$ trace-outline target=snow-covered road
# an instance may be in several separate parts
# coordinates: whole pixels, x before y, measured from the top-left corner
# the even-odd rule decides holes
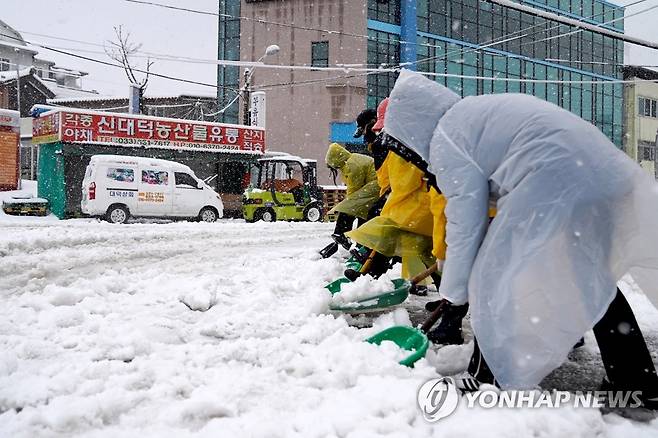
[[[465,369],[472,344],[432,351],[411,370],[396,364],[399,351],[361,342],[382,327],[409,320],[404,308],[376,319],[373,327],[357,329],[374,321],[325,314],[328,297],[322,286],[342,273],[341,257],[321,260],[315,251],[328,243],[330,224],[221,222],[214,224],[187,223],[143,223],[115,226],[95,221],[7,220],[0,221],[0,437],[66,436],[215,437],[414,436],[658,436],[658,423],[634,423],[614,415],[602,416],[597,409],[488,410],[463,408],[436,424],[425,423],[415,404],[417,388],[427,379]],[[549,387],[592,389],[602,374],[593,337],[588,333],[588,345],[546,380]],[[642,295],[629,289],[627,294],[652,345],[658,337],[658,314]],[[423,316],[417,309],[425,302],[417,298],[408,305],[413,321]]]

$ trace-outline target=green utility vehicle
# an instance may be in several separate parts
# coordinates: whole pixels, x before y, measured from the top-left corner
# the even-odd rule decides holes
[[[281,155],[273,157],[260,159],[251,171],[251,183],[243,195],[242,202],[243,216],[247,222],[262,220],[268,222],[279,220],[304,221],[315,222],[321,220],[323,216],[323,192],[317,185],[317,164],[316,160],[305,159],[290,155]]]

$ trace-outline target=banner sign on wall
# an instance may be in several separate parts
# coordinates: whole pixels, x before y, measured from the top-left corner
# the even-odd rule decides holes
[[[147,116],[77,110],[60,109],[45,113],[39,118],[34,119],[33,128],[33,143],[46,143],[57,141],[72,143],[85,143],[116,144],[124,146],[139,146],[170,149],[259,153],[265,152],[265,129],[256,127],[187,120],[160,118]]]

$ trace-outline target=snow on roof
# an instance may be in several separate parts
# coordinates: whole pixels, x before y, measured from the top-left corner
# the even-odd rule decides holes
[[[86,76],[89,74],[86,72],[74,69],[71,69],[59,66],[54,65],[50,70],[56,73],[60,73],[58,72],[65,73],[71,75],[81,77]]]
[[[10,71],[6,71],[0,72],[0,82],[7,82],[12,81],[16,79],[16,71]],[[24,78],[22,77],[30,76],[33,72],[33,67],[28,67],[23,69],[19,70],[19,77]]]
[[[47,80],[39,78],[42,83],[47,87],[55,94],[55,98],[46,100],[49,102],[60,99],[69,99],[74,101],[91,96],[98,96],[98,92],[94,90],[86,90],[81,88],[77,88],[69,87],[61,85],[54,81]]]
[[[56,98],[48,100],[49,103],[64,103],[87,102],[102,101],[125,100],[129,98],[125,96],[97,95],[99,96],[92,96],[76,98],[70,98],[66,97],[62,98]],[[152,95],[146,94],[143,99],[173,99],[188,98],[192,99],[196,98],[207,99],[216,99],[216,96],[206,95],[193,95],[189,94],[175,95]]]
[[[18,71],[21,79],[22,78],[31,76],[52,92],[55,96],[55,101],[57,97],[70,99],[74,100],[92,95],[94,96],[98,95],[98,92],[94,90],[87,90],[60,85],[56,81],[40,77],[34,74],[35,69],[32,67],[28,67]],[[16,71],[5,71],[0,73],[0,83],[10,82],[16,80]]]
[[[285,153],[281,153],[280,155],[277,155],[260,159],[258,161],[296,161],[301,163],[305,165],[311,163],[317,163],[317,160],[311,159],[307,159]]]
[[[15,43],[0,39],[0,45],[12,48],[18,49],[22,51],[29,52],[34,54],[39,53],[37,50],[35,50],[24,44]]]
[[[153,166],[176,167],[180,169],[191,170],[189,166],[175,161],[155,158],[145,157],[128,156],[120,155],[100,154],[91,156],[90,162],[96,163],[99,162],[105,162],[125,164],[145,164]]]
[[[87,102],[94,102],[120,100],[126,100],[128,96],[122,96],[102,95],[98,94],[93,96],[85,95],[87,96],[73,97],[65,97],[49,99],[47,103],[64,103]]]
[[[45,63],[50,65],[53,66],[55,65],[55,62],[53,61],[48,60],[36,57],[34,57],[34,61],[36,62]]]

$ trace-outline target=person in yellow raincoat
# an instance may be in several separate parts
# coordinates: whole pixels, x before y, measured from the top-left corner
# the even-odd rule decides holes
[[[344,234],[352,228],[355,217],[364,222],[370,217],[371,211],[376,205],[379,198],[380,190],[377,179],[373,158],[366,155],[348,152],[343,146],[333,142],[328,149],[325,160],[328,167],[335,173],[340,173],[341,177],[346,185],[346,198],[331,209],[329,213],[338,213],[336,224],[332,238],[339,244],[348,249],[352,245]]]
[[[432,239],[435,219],[430,208],[430,197],[424,173],[398,155],[388,152],[378,140],[370,144],[371,151],[378,165],[376,171],[380,189],[380,196],[389,195],[379,216],[367,222],[355,230],[349,232],[348,236],[360,244],[373,249],[384,256],[389,257],[398,256],[402,258],[402,274],[406,279],[422,271],[425,267],[434,263]],[[380,104],[377,111],[377,121],[371,129],[376,132],[381,132],[388,99],[384,99]],[[439,259],[444,256],[445,249],[438,245]],[[436,238],[442,243],[441,233]],[[443,230],[444,226],[437,230]]]
[[[389,192],[388,197],[380,215],[372,219],[346,235],[358,243],[374,250],[378,253],[373,259],[372,267],[370,273],[374,276],[381,275],[381,270],[385,265],[382,259],[397,256],[402,257],[402,277],[411,278],[438,260],[444,260],[447,247],[445,241],[446,219],[444,213],[446,202],[434,184],[429,184],[424,172],[412,163],[393,151],[389,151],[381,141],[375,141],[371,145],[375,160],[382,163],[377,169],[377,176],[381,190],[380,195]],[[428,339],[439,344],[463,344],[462,321],[468,310],[468,304],[461,306],[453,306],[445,312],[439,325],[428,333]],[[382,130],[388,98],[379,104],[377,122],[372,128],[375,132]],[[439,275],[433,277],[437,287],[441,281]],[[352,275],[346,272],[346,277]]]

